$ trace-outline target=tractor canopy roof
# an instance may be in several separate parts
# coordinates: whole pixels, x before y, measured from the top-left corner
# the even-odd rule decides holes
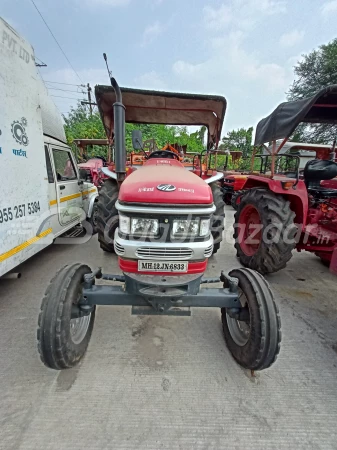
[[[221,131],[226,109],[226,99],[221,96],[217,96],[177,93],[144,90],[125,88],[121,88],[123,99],[123,103],[126,109],[125,114],[126,123],[158,124],[173,125],[195,125],[206,126],[208,130],[208,148],[217,147],[221,137]],[[108,138],[112,137],[114,131],[113,104],[116,100],[114,89],[110,86],[97,85],[95,88],[95,93],[97,104]]]
[[[258,146],[271,141],[288,138],[293,133],[295,129],[301,122],[312,123],[326,123],[337,124],[337,85],[331,85],[321,90],[311,97],[295,101],[281,103],[270,115],[260,121],[257,126],[254,145]]]

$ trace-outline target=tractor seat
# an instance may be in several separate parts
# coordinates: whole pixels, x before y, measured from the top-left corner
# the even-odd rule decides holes
[[[322,160],[317,159],[308,161],[304,169],[304,180],[308,190],[308,192],[316,197],[325,198],[333,198],[337,197],[337,179],[336,182],[336,189],[326,188],[322,187],[319,183],[323,180],[330,180],[337,177],[337,164],[330,160]]]

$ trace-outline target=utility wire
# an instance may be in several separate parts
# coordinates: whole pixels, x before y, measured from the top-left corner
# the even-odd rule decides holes
[[[76,71],[65,53],[62,48],[58,41],[42,15],[40,11],[33,0],[31,0],[32,3],[43,21],[54,39],[59,48],[68,62],[70,66],[81,82],[82,84],[83,82],[82,80]]]
[[[70,92],[82,94],[86,94],[86,92],[82,91],[69,90],[65,89],[57,88],[47,87],[48,89],[53,90],[68,92]]]
[[[47,83],[58,84],[65,85],[74,86],[81,87],[85,87],[85,85],[83,84],[75,84],[67,83],[59,82],[44,80]]]
[[[51,95],[49,96],[54,97],[68,99],[74,99],[80,101],[85,101],[85,99],[82,99],[74,97],[68,97],[55,95]]]

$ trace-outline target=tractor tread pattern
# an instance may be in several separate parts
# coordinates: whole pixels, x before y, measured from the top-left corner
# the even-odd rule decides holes
[[[238,197],[242,195],[244,192],[243,190],[239,190],[234,192],[231,198],[231,205],[236,211],[238,208],[237,201]]]
[[[80,263],[73,263],[71,266],[66,265],[56,272],[55,276],[51,280],[49,284],[42,300],[38,321],[37,337],[38,349],[41,361],[48,367],[58,370],[69,368],[77,364],[84,354],[92,333],[95,311],[92,312],[91,323],[86,338],[80,345],[80,350],[75,345],[73,351],[64,341],[64,331],[62,321],[68,298],[71,283],[79,270],[88,273],[92,272],[89,267]]]
[[[266,189],[250,189],[243,196],[235,214],[235,226],[234,231],[235,247],[239,258],[242,265],[264,274],[276,272],[284,268],[292,256],[292,252],[295,247],[295,239],[298,229],[294,222],[295,214],[290,207],[290,202],[281,195],[277,195]],[[267,226],[269,227],[268,239],[279,233],[279,238],[272,242],[261,242],[259,248],[255,254],[251,256],[246,255],[241,248],[239,240],[240,232],[238,225],[241,212],[246,205],[252,204],[259,212],[263,226],[262,233]]]
[[[117,183],[113,180],[108,179],[104,183],[100,190],[97,205],[98,210],[97,215],[97,225],[98,239],[101,249],[107,252],[115,253],[114,248],[113,241],[115,229],[118,225],[118,211],[115,206],[118,196],[118,188]]]
[[[227,333],[224,334],[225,338],[230,349],[234,349],[233,356],[241,365],[247,369],[254,370],[262,370],[270,367],[276,360],[280,351],[280,345],[282,340],[281,321],[278,307],[274,300],[274,297],[269,284],[261,274],[253,270],[245,268],[233,269],[228,275],[235,277],[240,276],[239,281],[244,276],[249,283],[250,287],[253,291],[256,304],[257,304],[261,335],[257,336],[256,329],[253,335],[254,339],[252,351],[245,352],[245,348],[238,349],[228,337]],[[222,311],[222,318],[223,324],[226,319],[225,316],[225,311]],[[249,305],[251,310],[253,305]]]

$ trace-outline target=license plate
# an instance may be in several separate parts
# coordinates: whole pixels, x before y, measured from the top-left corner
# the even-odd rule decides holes
[[[138,260],[138,270],[146,272],[187,272],[188,268],[188,262],[163,261],[158,261]]]

